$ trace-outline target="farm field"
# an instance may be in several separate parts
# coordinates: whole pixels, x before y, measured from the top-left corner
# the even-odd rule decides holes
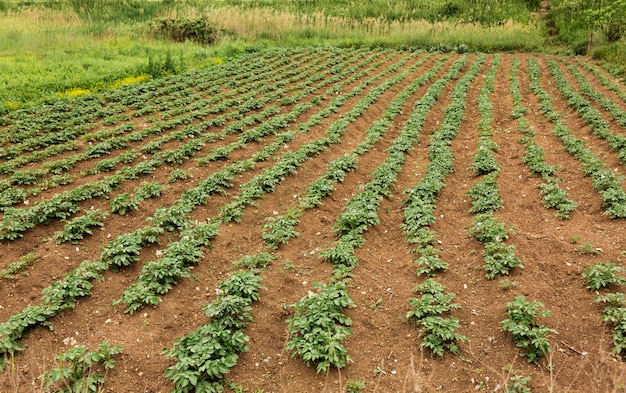
[[[465,54],[373,49],[300,48],[263,50],[207,69],[11,112],[0,119],[0,313],[0,391],[38,392],[63,385],[48,372],[63,364],[57,356],[82,344],[94,352],[105,341],[111,344],[114,368],[93,365],[105,378],[100,391],[151,392],[191,391],[197,382],[207,391],[291,392],[466,392],[470,391],[621,392],[626,384],[624,278],[626,198],[626,88],[601,69],[581,58],[528,54]]]

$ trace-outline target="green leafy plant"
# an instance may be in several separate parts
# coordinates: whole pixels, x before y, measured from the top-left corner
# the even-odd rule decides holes
[[[589,243],[585,243],[576,247],[580,255],[597,255],[601,253],[601,250],[597,248],[593,247],[593,245]]]
[[[117,346],[111,347],[108,341],[100,343],[97,351],[89,351],[86,346],[76,346],[63,353],[59,354],[54,358],[60,366],[44,373],[39,377],[46,388],[53,388],[56,393],[72,393],[95,392],[99,392],[99,385],[105,382],[105,377],[102,373],[98,372],[98,368],[102,368],[106,370],[114,368],[115,362],[114,356],[122,352],[122,346]]]
[[[547,182],[540,185],[542,196],[542,200],[547,208],[555,208],[558,212],[556,214],[558,219],[570,219],[570,213],[576,209],[578,205],[575,201],[569,200],[564,190],[560,188],[557,184],[552,181],[551,182]]]
[[[615,293],[606,295],[599,296],[593,301],[597,303],[603,303],[606,305],[600,318],[613,326],[613,331],[612,336],[614,343],[612,350],[613,353],[620,356],[624,359],[626,355],[626,295],[622,293]]]
[[[517,346],[525,350],[524,356],[528,357],[528,362],[538,364],[539,359],[552,350],[547,337],[548,334],[559,334],[556,330],[544,326],[536,321],[535,317],[549,317],[552,315],[550,311],[541,308],[545,306],[540,302],[528,302],[522,294],[513,299],[513,301],[505,304],[507,318],[501,322],[501,328],[505,331],[510,333],[513,340]]]
[[[499,275],[509,274],[510,270],[515,267],[523,267],[521,261],[514,255],[515,245],[506,245],[502,243],[494,242],[492,243],[487,243],[483,252],[483,254],[485,265],[484,267],[487,272],[485,276],[489,279],[494,279]]]
[[[531,389],[528,385],[532,377],[528,376],[513,375],[509,379],[509,381],[506,386],[505,391],[507,393],[531,393]]]
[[[24,270],[28,267],[34,265],[40,259],[40,255],[35,253],[29,253],[20,257],[18,261],[11,263],[4,269],[0,273],[0,278],[6,279],[10,279],[14,278],[16,273],[22,272],[25,274]]]
[[[277,249],[280,244],[284,244],[290,239],[299,236],[299,233],[294,229],[298,222],[298,219],[287,214],[288,215],[281,215],[273,217],[269,217],[266,219],[267,223],[263,227],[264,231],[261,237],[264,239],[267,246],[272,249]]]
[[[110,212],[115,213],[122,215],[126,214],[128,212],[133,211],[138,209],[138,202],[134,197],[133,199],[129,193],[123,193],[114,198],[110,202]]]
[[[508,238],[508,232],[509,232],[502,222],[496,217],[491,214],[479,214],[481,215],[476,215],[470,228],[469,235],[483,243],[501,242]]]
[[[277,257],[271,254],[264,252],[262,252],[257,254],[245,256],[235,262],[234,261],[234,266],[240,268],[246,268],[251,270],[258,269],[263,269],[268,266],[271,261],[275,260]]]
[[[293,355],[298,354],[307,365],[313,362],[317,362],[317,372],[326,372],[331,366],[341,368],[353,360],[347,353],[347,349],[340,343],[352,333],[351,327],[352,320],[343,314],[342,310],[347,307],[355,307],[354,303],[349,296],[344,282],[337,283],[326,285],[315,283],[314,288],[320,292],[316,293],[311,292],[291,306],[295,309],[294,315],[288,319],[288,327],[290,337],[286,347]]]
[[[350,379],[346,381],[346,393],[362,393],[364,390],[366,385],[364,381],[360,380],[350,380]]]
[[[171,171],[169,176],[167,180],[168,183],[173,183],[177,181],[178,180],[184,180],[189,178],[193,175],[191,173],[183,169],[178,168]]]
[[[508,279],[504,279],[500,281],[498,285],[499,288],[505,290],[509,290],[519,285],[519,282],[517,281],[512,281]]]
[[[176,384],[173,392],[180,393],[203,392],[223,392],[223,386],[226,382],[225,375],[237,362],[240,352],[248,351],[249,337],[243,333],[248,322],[252,321],[251,308],[250,304],[259,299],[258,290],[264,287],[260,284],[261,278],[249,271],[243,271],[232,275],[220,284],[218,298],[207,306],[205,314],[212,318],[210,322],[184,337],[175,340],[173,349],[164,349],[165,355],[178,360],[176,364],[168,368],[165,372],[165,376],[171,379]]]
[[[95,209],[93,210],[87,210],[84,215],[75,218],[65,224],[63,231],[55,232],[54,236],[57,244],[61,244],[67,242],[77,243],[85,237],[85,235],[89,235],[93,234],[93,227],[104,227],[102,220],[107,217],[107,213],[99,209]]]
[[[412,261],[419,265],[417,272],[418,276],[423,274],[429,277],[434,277],[437,272],[447,269],[448,264],[439,258],[439,254],[437,249],[430,245],[423,247],[418,247],[414,250],[417,253],[421,255]]]
[[[430,349],[434,355],[443,356],[446,349],[454,354],[459,353],[460,349],[457,343],[459,341],[470,341],[467,337],[455,332],[460,326],[458,319],[452,317],[444,318],[440,315],[450,311],[456,308],[460,308],[459,304],[451,302],[455,295],[454,293],[444,293],[445,287],[432,279],[428,279],[422,284],[415,287],[414,290],[422,294],[421,298],[409,298],[408,301],[413,309],[406,314],[407,320],[412,321],[416,327],[419,327],[422,338],[421,346]]]
[[[618,266],[613,263],[594,263],[596,264],[584,266],[582,275],[587,281],[587,288],[594,290],[605,288],[611,285],[622,285],[626,284],[626,278],[625,278],[616,274],[626,272],[626,267]]]
[[[142,182],[140,186],[136,193],[137,198],[144,199],[150,198],[154,198],[160,196],[163,190],[163,186],[161,186],[156,180],[151,182]]]
[[[475,184],[466,194],[472,198],[472,207],[469,212],[476,213],[490,213],[502,207],[502,200],[499,194],[499,187],[496,180],[497,178],[498,172],[492,172],[491,174],[484,176],[482,181]]]

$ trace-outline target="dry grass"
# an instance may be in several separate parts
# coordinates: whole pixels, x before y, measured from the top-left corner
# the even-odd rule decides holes
[[[536,26],[517,23],[511,21],[499,26],[486,27],[473,23],[464,23],[442,22],[432,23],[421,20],[411,20],[389,21],[383,18],[366,18],[362,20],[325,15],[321,13],[301,14],[264,8],[227,7],[209,8],[201,11],[196,8],[190,8],[170,11],[167,17],[187,17],[192,18],[204,16],[215,22],[218,28],[230,31],[238,36],[254,39],[265,39],[293,43],[305,40],[338,40],[346,43],[361,44],[430,46],[435,45],[466,45],[471,48],[486,50],[518,49],[531,50],[539,47],[542,43],[541,33]]]

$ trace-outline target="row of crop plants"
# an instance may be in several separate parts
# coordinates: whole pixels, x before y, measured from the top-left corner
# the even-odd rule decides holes
[[[247,104],[238,106],[236,110],[213,119],[203,121],[197,125],[189,133],[190,126],[163,136],[143,146],[134,148],[123,153],[112,159],[104,159],[96,163],[93,169],[86,171],[81,175],[89,175],[104,171],[112,171],[119,164],[132,162],[141,154],[155,154],[164,143],[173,140],[182,140],[190,136],[198,137],[200,132],[212,126],[224,124],[229,119],[241,117],[245,112],[261,107],[266,103],[284,96],[285,91],[270,93],[278,82],[287,83],[301,79],[303,74],[294,73],[274,72],[271,84],[264,80],[247,85],[245,90],[238,91],[239,96],[231,100],[224,100],[231,103],[217,110],[213,107],[208,106],[201,113],[194,117],[201,118],[210,112],[218,113],[242,101]],[[23,190],[9,187],[9,184],[35,184],[39,181],[48,173],[53,173],[57,179],[63,179],[63,184],[69,183],[73,180],[68,175],[60,176],[63,171],[68,170],[79,162],[109,154],[115,149],[120,149],[157,135],[186,123],[185,115],[171,120],[157,123],[138,131],[123,136],[108,138],[100,143],[88,146],[83,153],[77,154],[58,160],[45,162],[43,169],[32,169],[13,172],[1,191],[0,201],[6,200],[5,204],[27,198],[30,195],[36,195],[41,189],[34,188]],[[259,121],[265,117],[277,113],[280,109],[274,106],[269,106],[260,114],[243,119],[249,124]],[[202,140],[206,143],[216,140],[213,134],[205,134]],[[297,91],[307,91],[305,82],[290,89]],[[258,93],[265,94],[264,98],[260,100],[255,98]],[[14,163],[9,161],[6,166],[13,169]],[[292,76],[286,82],[282,79],[288,75]],[[324,69],[327,64],[322,64],[317,70]],[[44,188],[48,188],[52,184],[47,184]],[[301,97],[303,93],[296,96]]]
[[[521,63],[520,59],[514,58],[512,64],[509,77],[510,86],[509,91],[513,99],[514,108],[510,115],[517,120],[517,126],[523,136],[519,141],[524,147],[526,151],[523,160],[529,168],[531,172],[541,177],[543,181],[539,186],[544,206],[556,210],[556,216],[560,219],[569,219],[571,212],[577,208],[578,204],[574,201],[568,198],[566,191],[558,184],[563,180],[555,175],[559,172],[558,166],[546,164],[545,159],[545,154],[543,150],[535,141],[535,130],[530,126],[525,114],[529,111],[522,103],[523,98],[520,88],[520,83],[518,74],[518,70]]]
[[[344,366],[349,359],[340,341],[350,334],[349,320],[340,310],[354,304],[347,293],[347,281],[351,267],[346,266],[346,271],[335,273],[337,281],[329,285],[315,284],[314,288],[320,292],[316,294],[311,293],[292,306],[296,309],[293,317],[288,322],[292,338],[287,344],[287,349],[300,354],[306,363],[317,363],[318,371],[326,370],[331,366]],[[208,372],[199,373],[207,369],[206,364],[219,363],[220,359],[201,358],[202,362],[197,362],[198,343],[202,342],[207,349],[222,344],[223,340],[218,337],[217,342],[205,341],[195,332],[189,336],[179,340],[170,354],[174,354],[180,361],[165,373],[175,381],[179,392],[191,391],[201,384],[222,384],[223,375],[216,376]],[[373,179],[363,194],[385,194],[395,179],[393,172],[399,170],[403,161],[403,153],[408,150],[416,138],[416,128],[407,126],[389,150],[389,159],[372,174]],[[368,129],[366,140],[354,150],[364,153],[384,134],[403,103],[417,87],[433,76],[433,71],[405,89],[389,107],[381,120]],[[316,180],[309,189],[310,193],[320,182],[328,182],[329,176],[337,179],[342,178],[346,171],[353,167],[352,160],[348,160],[354,153],[338,159],[329,164],[327,172]],[[345,210],[358,211],[355,205],[362,205],[358,196],[351,200]],[[336,231],[342,232],[340,227],[350,213],[343,212],[334,227]],[[319,254],[324,258],[330,258],[333,248]],[[317,203],[327,194],[325,190],[322,195],[312,195]],[[193,375],[196,383],[190,383],[189,375]],[[269,242],[268,246],[273,249],[276,245]],[[190,369],[189,364],[197,365],[195,369]],[[360,230],[365,230],[369,224],[365,224]],[[264,264],[270,263],[266,257]],[[346,165],[339,164],[339,160]],[[459,65],[464,65],[462,60]],[[344,238],[342,233],[340,240]]]
[[[360,156],[368,152],[372,146],[380,140],[387,132],[392,121],[400,112],[402,105],[415,90],[432,78],[440,71],[448,57],[442,58],[432,67],[396,96],[387,108],[383,117],[372,124],[366,132],[366,140],[357,146],[354,151],[336,159],[329,163],[327,172],[313,182],[306,192],[305,196],[300,199],[298,205],[287,208],[284,214],[279,214],[269,218],[264,226],[263,238],[267,246],[272,249],[276,249],[294,237],[299,236],[294,227],[298,224],[300,218],[305,211],[318,207],[322,202],[323,198],[331,194],[334,190],[334,183],[342,181],[347,171],[355,169]]]
[[[541,73],[539,65],[536,59],[528,58],[528,74],[530,78],[530,88],[539,100],[540,108],[546,118],[553,123],[553,132],[557,138],[565,147],[570,154],[580,161],[583,173],[591,178],[592,186],[599,194],[602,201],[602,206],[606,214],[613,218],[626,218],[626,193],[622,187],[623,178],[607,167],[606,163],[587,147],[585,141],[575,137],[571,130],[567,127],[559,114],[552,107],[552,96],[543,89],[540,84]]]
[[[586,70],[592,74],[600,83],[608,89],[613,92],[626,104],[626,89],[617,82],[609,78],[601,71],[599,69],[588,62],[578,60],[576,63],[578,66]]]
[[[170,356],[178,358],[178,363],[166,370],[166,375],[173,380],[176,385],[176,391],[183,392],[193,391],[202,386],[211,386],[216,389],[220,388],[224,382],[224,376],[227,372],[228,368],[234,366],[237,358],[237,352],[247,350],[245,335],[239,345],[232,345],[223,336],[212,333],[216,323],[215,318],[208,324],[203,326],[189,335],[175,341],[174,348],[165,352]],[[327,172],[312,183],[317,185],[322,181],[326,182],[331,177],[338,180],[344,176],[346,171],[354,168],[356,160],[349,159],[355,154],[349,154],[332,161],[327,167]],[[407,88],[400,95],[402,99],[396,99],[383,116],[385,124],[390,125],[388,116],[395,117],[400,106],[419,85],[432,76],[435,72],[429,72],[429,74]],[[266,267],[274,257],[266,253],[261,253],[256,255],[248,256],[237,262],[236,266],[244,266],[254,270]],[[382,136],[380,127],[373,127],[368,130],[365,142],[361,143],[356,149],[364,154]],[[327,305],[335,304],[337,306],[346,299],[347,292],[345,288],[341,289],[342,294],[337,298],[337,292],[324,291],[317,296],[325,297]],[[427,59],[423,59],[409,69],[378,88],[378,95],[392,85],[405,78]],[[368,103],[367,99],[359,104],[346,116],[354,121],[354,116],[359,114]],[[319,201],[329,194],[313,195],[315,187],[311,185],[307,194]],[[229,362],[212,348],[222,348],[227,349]],[[346,123],[338,120],[336,132],[345,127]],[[241,273],[237,273],[228,278],[225,282],[233,279],[238,280]],[[327,367],[336,361],[326,359]],[[292,319],[289,323],[293,325],[302,324]],[[269,248],[276,248],[276,244],[266,243]],[[306,362],[320,360],[311,357]],[[445,59],[438,61],[439,69]],[[321,289],[322,285],[316,284],[314,288]],[[250,272],[246,272],[247,277],[253,277]],[[267,180],[266,176],[255,178]],[[294,307],[301,306],[299,301]],[[230,216],[226,216],[227,220],[231,220]],[[330,129],[336,128],[331,124]],[[341,358],[341,354],[336,355]],[[324,363],[323,359],[320,364]]]
[[[47,133],[58,131],[80,124],[92,127],[97,124],[96,120],[101,118],[103,124],[108,125],[140,115],[141,108],[155,100],[165,106],[161,109],[175,109],[170,102],[169,97],[187,89],[207,90],[207,94],[214,94],[216,86],[219,92],[220,85],[235,86],[239,81],[232,80],[232,75],[239,74],[244,78],[266,70],[270,67],[278,67],[290,64],[290,55],[272,56],[271,52],[264,55],[253,54],[247,55],[243,62],[233,62],[222,66],[175,76],[162,80],[124,86],[98,95],[90,95],[70,101],[63,100],[47,105],[20,110],[13,113],[5,122],[10,125],[2,136],[3,143],[9,142],[25,144],[28,151],[41,143],[37,142],[37,137],[41,137],[44,143]],[[298,57],[310,53],[303,51],[291,53],[291,60],[295,61]],[[129,112],[128,107],[137,107]],[[170,116],[166,110],[164,116]]]
[[[43,188],[50,188],[57,183],[61,185],[73,181],[68,175],[60,176],[63,171],[68,170],[81,160],[110,153],[112,149],[124,147],[150,136],[158,134],[177,127],[183,120],[160,122],[145,129],[123,137],[109,138],[115,136],[105,132],[106,143],[102,144],[90,145],[85,153],[75,155],[58,160],[48,160],[44,165],[43,169],[38,169],[15,174],[14,167],[18,166],[14,159],[2,165],[5,172],[14,173],[12,181],[5,181],[1,183],[0,188],[2,205],[4,206],[22,201],[29,196],[38,193],[38,189],[23,190],[9,187],[10,183],[27,184],[33,184],[42,179],[47,172],[55,175],[50,179],[46,179]],[[114,164],[132,162],[137,156],[138,149],[124,153],[114,159],[106,159],[96,164],[95,170],[112,170]],[[126,123],[118,127],[122,132],[131,131],[133,127],[132,123]],[[186,133],[176,133],[175,139],[181,139],[185,137]],[[221,75],[224,81],[229,80],[228,75]],[[146,147],[147,152],[159,145]],[[203,123],[204,127],[210,127],[212,123]],[[73,149],[77,148],[75,142],[67,142],[74,145]],[[222,124],[218,121],[214,124]],[[44,157],[49,156],[44,153]],[[21,155],[17,159],[25,156]]]
[[[166,104],[168,108],[180,110],[185,108],[174,97],[177,91],[191,88],[190,84],[191,78],[187,81],[181,79],[177,81],[164,86],[160,81],[142,85],[136,88],[126,88],[118,89],[114,95],[109,95],[108,99],[95,96],[80,100],[74,106],[73,111],[66,114],[72,117],[58,116],[64,112],[58,109],[48,112],[44,109],[44,113],[35,113],[29,116],[28,112],[24,111],[24,118],[19,118],[13,121],[6,134],[14,144],[1,150],[0,158],[12,158],[27,152],[63,142],[72,140],[71,135],[76,134],[72,130],[79,125],[81,131],[87,132],[98,124],[95,120],[101,116],[106,118],[107,112],[128,112],[128,107],[133,105],[122,97],[132,98],[140,108],[161,96],[173,99]],[[215,93],[214,89],[227,81],[226,77],[233,74],[227,69],[223,67],[222,72],[217,72],[211,77],[206,78],[211,84],[203,86],[209,89],[209,94]],[[129,119],[132,115],[132,110],[130,114],[125,113],[124,118]],[[74,111],[80,111],[86,113],[81,116],[74,113]],[[119,101],[117,105],[110,105],[113,100]],[[287,60],[283,59],[281,64],[289,64]],[[175,102],[179,106],[172,106]],[[188,96],[188,92],[183,97]]]
[[[567,101],[569,106],[574,109],[579,116],[591,127],[592,133],[598,137],[607,141],[609,146],[617,155],[621,163],[626,164],[626,136],[613,132],[609,122],[603,118],[601,112],[594,107],[591,102],[583,97],[580,93],[576,92],[567,80],[557,62],[548,59],[548,66],[553,79],[563,98]],[[612,108],[611,114],[615,117],[617,122],[622,126],[621,122],[626,120],[624,113],[621,109]]]
[[[203,126],[195,125],[184,128],[174,133],[182,138],[188,138],[188,142],[174,150],[155,152],[150,160],[143,161],[131,168],[127,167],[115,174],[56,195],[49,200],[45,200],[26,208],[7,208],[0,224],[0,237],[8,239],[14,239],[22,236],[23,232],[39,224],[48,222],[53,219],[64,219],[77,211],[78,207],[78,202],[95,197],[105,197],[114,190],[119,188],[125,180],[133,180],[142,175],[153,173],[161,164],[179,164],[191,157],[201,148],[208,139],[219,139],[213,134],[202,134]],[[264,123],[271,126],[270,131],[284,128],[313,104],[296,106],[292,112],[279,116],[276,124],[270,123]],[[355,68],[343,68],[347,72],[340,75],[346,75]],[[247,131],[248,135],[258,132],[254,129]],[[261,125],[257,129],[262,127],[267,131],[267,126]],[[365,71],[356,75],[361,76]],[[379,65],[380,61],[374,64]]]
[[[460,349],[457,342],[470,340],[465,336],[455,331],[461,326],[457,317],[448,316],[452,310],[461,306],[451,302],[455,294],[446,292],[446,287],[434,280],[437,274],[447,269],[448,264],[439,258],[439,251],[435,246],[436,234],[428,228],[436,221],[434,212],[439,194],[445,185],[445,179],[453,170],[454,155],[450,146],[464,119],[468,93],[473,82],[481,70],[486,57],[482,55],[457,82],[451,94],[451,101],[445,110],[441,125],[431,136],[428,146],[428,156],[429,162],[424,176],[415,186],[404,191],[407,196],[404,204],[402,225],[407,241],[413,248],[411,252],[417,255],[412,261],[418,265],[417,276],[425,275],[430,277],[413,289],[420,297],[409,298],[408,302],[411,308],[406,314],[407,319],[419,330],[421,341],[420,345],[438,356],[442,356],[446,350],[456,354]],[[422,124],[428,112],[419,114]]]
[[[249,159],[232,164],[217,172],[200,182],[196,187],[185,192],[175,208],[161,209],[149,220],[149,225],[118,237],[108,242],[97,261],[86,261],[70,273],[61,281],[55,282],[44,290],[44,297],[41,304],[27,307],[20,313],[10,317],[8,321],[0,325],[1,340],[0,347],[4,355],[10,355],[23,349],[19,341],[25,330],[37,325],[49,325],[48,319],[63,310],[74,307],[78,297],[90,295],[93,280],[99,278],[103,272],[114,266],[119,268],[130,264],[139,260],[139,253],[144,245],[159,242],[159,236],[166,230],[181,230],[181,239],[190,241],[171,242],[172,252],[169,247],[162,253],[166,256],[176,255],[176,259],[182,259],[190,263],[197,263],[202,245],[206,245],[217,232],[217,224],[212,222],[195,223],[192,219],[187,217],[195,208],[205,203],[208,196],[230,185],[229,181],[237,175],[254,167],[254,162],[267,159],[296,136],[291,132],[284,135]],[[353,90],[363,89],[382,75],[378,75]],[[374,91],[374,95],[380,95],[380,91]],[[183,274],[188,265],[180,270]],[[393,69],[384,72],[390,73]]]
[[[315,140],[304,145],[295,151],[282,153],[272,166],[239,187],[241,192],[233,197],[231,201],[220,208],[217,217],[211,221],[219,225],[225,222],[239,222],[245,213],[245,207],[254,206],[256,200],[271,192],[288,176],[296,172],[303,163],[313,158],[324,151],[332,145],[340,142],[350,123],[354,121],[366,111],[368,107],[379,99],[382,93],[399,82],[410,74],[410,69],[384,81],[381,85],[374,88],[349,111],[328,127],[325,137]],[[164,281],[168,283],[175,282],[181,271],[180,267],[188,265],[179,263],[168,258],[164,258],[145,264],[135,283],[127,290],[119,301],[127,304],[126,312],[133,312],[149,304],[155,304],[157,294],[167,292],[166,288],[159,284]],[[357,94],[376,79],[396,71],[408,59],[404,59],[393,66],[389,67],[382,73],[356,87],[349,93],[343,96],[342,102]],[[304,123],[299,126],[298,132],[304,132],[319,120],[313,122]],[[179,212],[173,212],[171,207],[166,217]],[[416,63],[412,68],[417,68],[420,63]],[[176,263],[177,270],[171,265]]]
[[[587,80],[579,69],[572,64],[568,64],[566,67],[574,77],[585,95],[597,102],[601,107],[608,111],[617,123],[622,127],[626,127],[626,111],[619,105],[611,99],[606,97],[600,92],[593,88],[593,87]],[[564,59],[559,59],[563,64]]]
[[[500,147],[492,140],[493,106],[491,99],[491,95],[495,89],[495,76],[500,64],[500,59],[497,55],[485,77],[484,84],[478,97],[478,108],[480,116],[478,123],[478,132],[479,136],[478,151],[473,158],[472,168],[477,176],[481,176],[481,180],[475,183],[467,192],[472,206],[468,211],[475,215],[469,231],[470,235],[484,245],[483,255],[484,267],[487,279],[494,279],[498,276],[508,274],[514,267],[522,267],[522,263],[515,255],[515,247],[504,243],[508,236],[505,226],[494,213],[501,208],[503,202],[499,192],[499,186],[497,180],[500,170],[495,153]]]
[[[236,359],[236,355],[232,354],[225,358],[222,356],[218,359],[210,359],[214,354],[223,355],[223,349],[238,348],[229,338],[227,343],[223,340],[228,337],[225,333],[218,336],[214,333],[209,333],[216,327],[224,327],[221,323],[216,320],[217,314],[209,314],[214,317],[211,323],[201,328],[189,336],[175,342],[175,349],[170,352],[170,356],[184,357],[184,361],[169,369],[166,374],[176,381],[177,385],[187,386],[191,379],[196,387],[207,386],[211,386],[219,382],[207,382],[206,379],[193,377],[200,371],[189,369],[190,365],[199,361],[198,357],[202,358],[202,368],[204,377],[215,378],[220,371],[225,372],[231,360]],[[233,304],[229,302],[228,314],[232,316]],[[203,346],[204,350],[201,356],[197,355],[199,346]],[[212,341],[208,341],[206,336],[212,338]],[[240,344],[239,349],[244,349]],[[226,281],[232,281],[233,277]],[[181,373],[181,367],[185,369]],[[176,349],[177,344],[180,348]],[[241,340],[239,344],[244,343]]]

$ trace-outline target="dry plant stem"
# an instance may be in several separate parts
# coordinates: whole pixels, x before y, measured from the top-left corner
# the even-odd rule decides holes
[[[558,345],[555,345],[555,351],[550,351],[548,358],[548,368],[549,372],[550,384],[547,390],[551,393],[555,391],[555,383],[554,362],[554,353],[559,350]]]
[[[373,393],[377,393],[380,382],[381,377],[382,373],[382,372],[378,374],[376,380],[376,384],[373,390]],[[383,366],[384,368],[384,359],[381,365],[381,370]]]

